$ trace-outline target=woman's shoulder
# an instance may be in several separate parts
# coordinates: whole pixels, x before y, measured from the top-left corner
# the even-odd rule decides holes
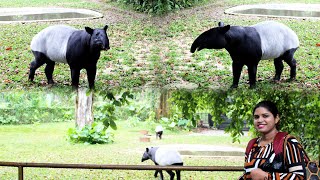
[[[294,142],[299,142],[299,138],[296,137],[290,134],[288,134],[287,137],[287,141]]]
[[[287,140],[287,145],[293,146],[297,146],[301,148],[302,148],[302,145],[301,145],[299,137],[296,137],[292,135],[288,134],[287,138],[286,142]]]

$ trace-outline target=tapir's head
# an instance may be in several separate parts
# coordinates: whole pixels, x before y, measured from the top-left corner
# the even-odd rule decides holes
[[[146,150],[143,154],[141,162],[145,161],[149,159],[154,160],[155,156],[155,152],[157,148],[153,147],[149,147],[151,148],[146,148]]]
[[[149,149],[150,148],[146,148],[146,150],[143,154],[141,162],[145,161],[149,159],[151,159],[152,154],[151,156]]]
[[[193,53],[197,50],[199,51],[206,48],[207,49],[221,49],[226,47],[227,43],[226,37],[225,36],[226,32],[228,32],[230,28],[230,25],[224,26],[225,25],[221,22],[219,22],[219,27],[216,27],[206,31],[201,34],[196,38],[191,47],[191,53]]]
[[[86,32],[90,34],[91,35],[90,44],[90,48],[95,49],[102,50],[106,50],[110,49],[109,44],[109,40],[107,34],[107,30],[108,26],[107,25],[102,29],[93,29],[89,27],[85,27]]]

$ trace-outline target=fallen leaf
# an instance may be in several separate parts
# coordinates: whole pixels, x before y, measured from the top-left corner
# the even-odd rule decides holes
[[[4,82],[7,83],[11,83],[12,81],[8,79],[5,79]]]
[[[317,43],[316,46],[320,47],[320,43]]]
[[[7,47],[6,49],[7,51],[12,50],[12,47]]]

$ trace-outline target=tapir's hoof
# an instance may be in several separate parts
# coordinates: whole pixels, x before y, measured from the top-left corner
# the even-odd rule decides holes
[[[54,85],[52,84],[56,83],[52,80],[48,80],[48,84],[50,85]]]
[[[289,82],[297,81],[296,78],[291,78],[286,81]]]
[[[232,89],[238,88],[238,85],[233,85],[229,88]]]
[[[255,89],[256,87],[255,83],[254,85],[250,85],[249,89]]]
[[[72,90],[78,90],[79,86],[77,85],[72,85]]]
[[[278,84],[280,83],[280,80],[277,80],[273,79],[273,83]]]

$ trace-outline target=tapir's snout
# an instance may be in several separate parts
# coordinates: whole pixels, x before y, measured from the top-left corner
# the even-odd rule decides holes
[[[199,48],[198,37],[192,44],[190,50],[191,53],[193,53],[197,50],[199,50]]]
[[[196,45],[193,43],[190,50],[191,53],[194,53],[197,49]]]
[[[108,50],[110,49],[109,45],[104,48],[103,49],[107,51]]]

